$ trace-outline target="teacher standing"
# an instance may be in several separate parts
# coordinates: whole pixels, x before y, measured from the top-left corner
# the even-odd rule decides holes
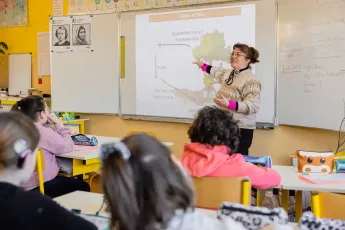
[[[240,134],[241,134],[239,146],[237,152],[247,156],[252,143],[254,130],[256,129],[256,114],[258,113],[260,106],[261,83],[253,77],[254,75],[251,70],[251,64],[259,63],[259,53],[256,49],[245,44],[238,43],[233,46],[233,52],[229,58],[232,69],[217,68],[202,62],[199,59],[193,63],[199,66],[203,71],[208,73],[214,77],[221,86],[214,99],[214,101],[218,107],[224,109],[232,111],[235,119],[239,121]]]

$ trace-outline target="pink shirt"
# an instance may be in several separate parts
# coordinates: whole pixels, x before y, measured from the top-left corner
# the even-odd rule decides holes
[[[250,178],[252,187],[260,189],[266,189],[278,186],[281,181],[281,177],[277,172],[270,168],[265,168],[259,167],[250,163],[246,162],[241,154],[237,154],[229,155],[230,149],[225,146],[214,146],[213,148],[200,143],[193,143],[189,144],[186,144],[184,148],[184,152],[181,160],[183,165],[192,177],[239,177],[246,176]]]
[[[53,179],[58,175],[59,169],[59,163],[55,156],[60,154],[67,153],[73,151],[73,147],[74,145],[70,135],[71,133],[69,128],[65,126],[61,123],[56,124],[54,129],[50,124],[45,126],[37,123],[35,123],[40,133],[40,139],[38,147],[43,151],[43,158],[44,164],[43,177],[45,182],[49,181]],[[36,188],[38,185],[38,178],[36,170],[31,177],[29,181],[22,185],[25,190],[30,190]]]

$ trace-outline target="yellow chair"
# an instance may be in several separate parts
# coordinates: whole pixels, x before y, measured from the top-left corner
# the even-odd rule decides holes
[[[345,195],[343,194],[330,193],[322,192],[313,192],[311,197],[312,205],[312,211],[316,217],[321,218],[328,218],[345,220]]]
[[[128,132],[127,135],[130,135],[138,133],[144,133],[151,136],[156,137],[154,138],[158,139],[158,135],[156,133],[148,131],[134,130],[132,130]]]
[[[240,203],[244,205],[250,205],[251,197],[251,187],[250,180],[246,177],[227,178],[211,177],[207,177],[197,178],[193,177],[196,195],[196,206],[200,208],[213,209],[218,209],[224,201],[235,203]]]
[[[101,172],[101,170],[96,171],[98,172],[94,172],[89,174],[89,178],[88,183],[90,187],[90,191],[92,188],[92,183],[93,179],[97,176],[100,176]]]
[[[42,194],[44,194],[44,180],[43,176],[44,164],[43,153],[41,149],[40,149],[37,154],[36,159],[36,170],[38,175],[39,189]]]

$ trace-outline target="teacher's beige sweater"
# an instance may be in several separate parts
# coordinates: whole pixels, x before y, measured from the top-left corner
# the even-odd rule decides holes
[[[229,77],[232,69],[227,69],[212,67],[210,73],[217,81],[221,86],[220,90],[217,92],[217,96],[222,95],[228,99],[238,102],[238,111],[232,111],[234,115],[234,118],[240,122],[238,124],[240,128],[245,129],[256,129],[256,115],[260,108],[260,103],[261,83],[253,77],[255,76],[250,69],[245,70],[241,72],[236,76],[234,76],[233,82],[230,86],[225,82]]]

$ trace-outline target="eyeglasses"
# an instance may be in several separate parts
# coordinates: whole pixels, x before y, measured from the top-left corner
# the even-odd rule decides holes
[[[231,53],[229,57],[233,57],[238,58],[242,56],[246,58],[247,58],[246,55],[242,54],[238,52],[236,53]]]

